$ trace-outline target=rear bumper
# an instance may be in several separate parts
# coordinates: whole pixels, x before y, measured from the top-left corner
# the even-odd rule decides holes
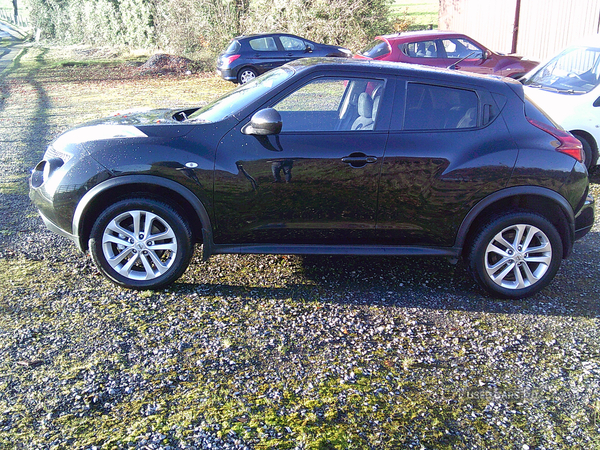
[[[593,226],[594,222],[594,213],[595,201],[592,195],[588,194],[583,206],[577,214],[575,218],[575,240],[579,239],[583,237],[590,231]]]
[[[237,71],[235,71],[231,69],[221,69],[217,68],[216,73],[222,78],[227,81],[237,82]]]

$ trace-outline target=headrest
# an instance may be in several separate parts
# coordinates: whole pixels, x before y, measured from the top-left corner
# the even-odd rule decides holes
[[[358,112],[361,117],[370,118],[372,117],[373,105],[373,101],[369,95],[365,93],[361,93],[358,99]]]

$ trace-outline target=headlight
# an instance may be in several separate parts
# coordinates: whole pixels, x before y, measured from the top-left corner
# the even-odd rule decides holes
[[[89,127],[76,128],[66,132],[57,138],[53,145],[59,149],[69,144],[78,144],[83,142],[99,140],[145,137],[148,136],[133,125],[127,125],[102,124]]]

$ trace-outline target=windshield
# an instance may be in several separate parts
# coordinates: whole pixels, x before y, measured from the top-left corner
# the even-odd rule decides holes
[[[292,76],[293,69],[282,67],[266,73],[250,82],[241,86],[222,97],[198,110],[192,114],[188,116],[188,121],[207,123],[212,123],[220,121],[240,111],[273,88],[279,85]]]
[[[523,82],[523,84],[544,89],[553,90],[560,92],[579,94],[587,93],[596,87],[600,82],[600,70],[599,66],[600,58],[600,48],[577,47],[567,49],[536,71],[533,75]]]

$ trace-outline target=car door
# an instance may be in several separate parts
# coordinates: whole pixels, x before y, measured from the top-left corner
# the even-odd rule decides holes
[[[446,56],[448,67],[456,63],[456,69],[483,74],[492,74],[496,63],[493,59],[487,57],[487,51],[467,38],[450,38],[448,39],[442,39],[440,48],[443,48]]]
[[[397,82],[396,100],[385,157],[382,166],[379,195],[378,226],[380,240],[388,244],[419,246],[452,247],[457,230],[468,211],[481,199],[491,192],[501,189],[508,181],[518,153],[516,145],[502,120],[495,120],[501,107],[489,93],[465,87],[439,85],[413,80]]]
[[[252,51],[250,55],[252,62],[261,74],[262,73],[284,64],[287,62],[285,54],[278,44],[276,36],[261,36],[249,40],[248,43]]]
[[[306,57],[311,54],[307,51],[307,46],[306,42],[301,39],[291,36],[283,35],[279,37],[281,45],[283,49],[286,62],[289,62],[297,59]]]
[[[248,135],[243,132],[249,121],[249,116],[226,135],[217,148],[214,180],[215,240],[216,244],[235,243],[278,243],[327,245],[366,244],[372,241],[376,232],[377,192],[381,160],[385,150],[390,109],[380,107],[386,92],[390,90],[385,79],[318,76],[300,84],[266,103],[260,109],[272,107],[281,115],[283,126],[279,134],[267,136]]]

